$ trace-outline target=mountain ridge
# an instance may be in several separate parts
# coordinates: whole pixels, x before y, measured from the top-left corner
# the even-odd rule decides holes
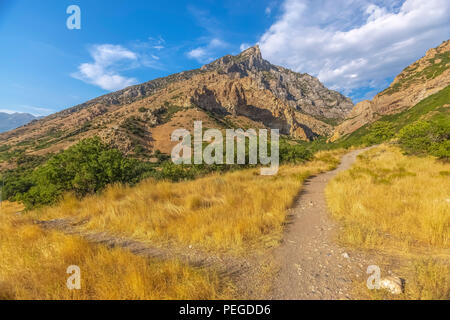
[[[394,80],[389,87],[375,96],[373,100],[366,100],[357,104],[345,120],[334,129],[334,133],[330,141],[335,141],[348,135],[367,124],[372,123],[384,116],[401,112],[413,107],[421,101],[450,85],[450,40],[446,40],[436,48],[429,49],[424,56],[403,70]]]
[[[335,123],[343,120],[353,106],[352,101],[335,91],[329,90],[317,79],[307,74],[300,74],[281,67],[275,66],[263,59],[259,47],[254,46],[235,56],[227,55],[199,69],[180,72],[163,78],[159,78],[95,98],[84,103],[64,110],[33,123],[0,135],[0,146],[4,145],[13,148],[19,144],[27,146],[25,152],[36,154],[53,153],[66,148],[84,138],[96,135],[126,154],[136,154],[137,149],[149,153],[159,150],[169,154],[172,144],[168,134],[177,127],[190,129],[194,120],[203,120],[209,125],[223,129],[230,126],[249,127],[270,127],[298,139],[311,140],[319,136],[327,136],[331,134]]]
[[[121,103],[131,103],[142,97],[150,95],[173,82],[189,80],[194,76],[203,73],[214,71],[223,71],[224,66],[231,63],[231,67],[224,73],[240,73],[241,76],[248,76],[247,70],[238,68],[240,66],[236,62],[245,64],[247,57],[250,69],[254,72],[258,71],[262,72],[272,70],[280,70],[285,72],[303,77],[309,81],[313,81],[315,85],[319,86],[321,90],[331,91],[333,96],[346,103],[341,113],[335,112],[336,119],[342,119],[344,114],[350,110],[353,105],[350,99],[335,91],[327,89],[323,85],[318,79],[306,73],[301,74],[282,67],[273,65],[263,58],[258,44],[245,50],[237,56],[227,55],[201,67],[201,68],[184,71],[167,76],[158,78],[139,84],[97,97],[86,102],[63,110],[54,114],[49,117],[73,112],[93,104],[102,103],[114,105]],[[316,110],[309,108],[309,112],[318,114]]]

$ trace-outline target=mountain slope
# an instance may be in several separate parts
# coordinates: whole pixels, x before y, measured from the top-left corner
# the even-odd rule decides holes
[[[0,112],[0,133],[8,131],[17,128],[30,122],[38,118],[28,113],[14,113],[12,114]]]
[[[394,138],[404,127],[412,125],[418,121],[430,121],[435,124],[439,122],[444,123],[448,126],[450,125],[450,85],[445,88],[421,101],[413,107],[398,113],[385,115],[370,124],[366,124],[360,128],[333,143],[337,147],[346,147],[364,144],[377,144]]]
[[[258,128],[263,127],[278,128],[282,133],[299,139],[310,140],[318,136],[329,136],[333,130],[332,124],[342,121],[353,106],[351,100],[334,91],[328,90],[315,78],[306,74],[299,74],[283,68],[275,66],[264,60],[258,47],[253,47],[236,56],[226,56],[199,69],[183,72],[124,89],[92,100],[12,131],[0,135],[0,147],[14,150],[19,144],[25,153],[44,154],[64,149],[84,138],[97,135],[126,154],[149,154],[157,150],[168,153],[173,145],[169,137],[170,133],[177,128],[192,129],[194,120],[202,120],[209,128],[250,127]]]
[[[447,40],[437,47],[429,50],[424,57],[420,59],[402,71],[395,79],[389,88],[380,93],[371,101],[363,101],[357,104],[348,116],[347,119],[335,128],[334,134],[331,140],[334,141],[353,132],[367,124],[371,123],[386,115],[395,114],[403,111],[414,106],[424,99],[442,90],[450,84],[450,40]]]

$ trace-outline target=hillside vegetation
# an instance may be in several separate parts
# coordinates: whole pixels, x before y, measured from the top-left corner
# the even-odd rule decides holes
[[[378,94],[371,100],[360,101],[347,116],[345,121],[339,124],[335,127],[333,136],[331,140],[335,141],[352,133],[361,128],[378,120],[383,117],[403,112],[420,103],[427,98],[445,89],[450,85],[450,40],[446,40],[437,47],[429,49],[423,57],[404,69],[394,80],[388,88]]]
[[[348,136],[337,141],[333,147],[344,147],[362,145],[372,145],[398,138],[401,147],[406,151],[413,154],[430,154],[442,158],[450,159],[450,147],[449,143],[450,135],[450,86],[435,94],[423,100],[413,107],[400,113],[385,116],[372,124],[362,127]]]
[[[69,195],[57,205],[36,210],[30,213],[35,217],[42,220],[71,217],[81,221],[88,220],[84,228],[91,231],[107,232],[119,236],[131,238],[158,244],[173,243],[183,246],[194,245],[206,250],[224,250],[242,253],[251,248],[265,248],[275,245],[280,239],[286,217],[286,210],[291,206],[305,179],[311,175],[332,169],[338,164],[342,150],[317,153],[313,160],[302,165],[283,165],[276,176],[261,176],[258,169],[241,170],[224,174],[214,174],[191,181],[184,181],[177,183],[165,181],[146,180],[134,187],[119,185],[110,186],[100,195],[89,196],[81,200]]]
[[[442,74],[446,70],[448,69],[450,61],[450,51],[445,51],[441,52],[437,52],[432,58],[428,59],[427,64],[424,66],[417,62],[409,66],[402,71],[401,75],[395,83],[390,87],[379,94],[381,95],[387,95],[404,90],[408,88],[416,83],[424,82],[431,79],[434,79]]]
[[[13,201],[21,201],[29,209],[57,203],[65,193],[72,193],[80,199],[88,195],[97,194],[103,191],[107,186],[118,183],[132,185],[151,177],[155,180],[168,180],[174,182],[198,178],[214,172],[225,172],[245,169],[256,167],[255,165],[175,165],[168,156],[157,152],[155,156],[159,162],[154,163],[123,155],[119,150],[101,141],[97,136],[93,138],[85,139],[64,151],[49,157],[21,154],[17,155],[15,160],[17,167],[9,170],[5,170],[0,177],[5,183],[3,198]],[[299,164],[311,159],[313,153],[307,145],[282,138],[280,142],[280,159],[281,163]],[[248,141],[246,141],[246,163],[248,160]]]

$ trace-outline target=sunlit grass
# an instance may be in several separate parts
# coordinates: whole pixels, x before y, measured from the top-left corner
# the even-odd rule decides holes
[[[168,243],[184,246],[194,245],[205,250],[222,250],[240,252],[249,249],[267,248],[276,245],[281,237],[286,216],[286,210],[291,206],[305,179],[311,175],[331,169],[337,165],[342,151],[320,152],[314,160],[301,165],[281,167],[277,176],[260,176],[259,169],[253,169],[213,175],[196,180],[176,183],[147,180],[132,188],[120,185],[111,186],[102,195],[89,197],[80,201],[68,195],[59,205],[30,213],[40,219],[50,219],[66,217],[89,218],[86,229],[103,232],[150,242],[155,245]]]
[[[33,224],[26,218],[3,213],[0,217],[0,299],[13,299],[26,300],[41,299],[62,300],[123,299],[213,299],[230,298],[233,294],[233,288],[229,282],[220,279],[214,272],[191,268],[176,261],[158,262],[145,259],[120,249],[110,249],[100,245],[92,245],[77,237],[64,235],[55,231],[46,231]],[[65,272],[70,265],[78,265],[81,270],[81,290],[69,290],[65,284],[70,275]]]
[[[407,157],[396,147],[384,145],[362,154],[351,169],[340,174],[327,185],[326,193],[328,204],[333,216],[340,221],[343,228],[339,235],[339,239],[343,245],[372,250],[399,260],[398,272],[408,277],[404,298],[419,299],[450,299],[450,278],[449,274],[450,256],[449,250],[450,246],[450,182],[448,178],[450,164],[439,161],[432,157]],[[372,298],[385,298],[387,294],[373,291],[369,293]]]
[[[17,214],[24,211],[25,207],[21,204],[17,202],[15,202],[3,201],[0,206],[0,214]]]
[[[370,151],[359,157],[355,165],[348,171],[342,173],[329,184],[326,191],[328,203],[334,217],[343,222],[345,231],[340,238],[347,244],[372,248],[393,245],[405,249],[422,245],[437,248],[450,248],[450,182],[448,178],[443,172],[450,171],[450,165],[439,161],[431,157],[408,157],[403,155],[399,149],[388,146],[383,146]]]

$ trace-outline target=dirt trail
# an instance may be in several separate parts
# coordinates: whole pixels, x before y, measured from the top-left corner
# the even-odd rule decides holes
[[[180,248],[176,246],[156,247],[151,244],[103,233],[90,232],[83,230],[83,226],[88,220],[79,222],[71,219],[59,219],[48,221],[35,221],[35,223],[46,229],[54,229],[69,234],[81,236],[91,243],[95,243],[105,245],[111,248],[118,247],[147,258],[154,258],[160,260],[178,260],[193,266],[211,268],[215,270],[222,276],[232,278],[236,281],[238,290],[245,298],[294,299],[350,299],[349,290],[352,279],[358,278],[364,282],[366,278],[365,271],[368,265],[363,257],[356,253],[346,251],[335,244],[333,237],[337,227],[329,218],[324,194],[324,190],[327,184],[338,172],[348,169],[355,160],[357,155],[367,149],[350,152],[343,157],[340,166],[334,170],[311,178],[306,181],[293,209],[289,213],[289,223],[282,245],[274,250],[275,261],[281,262],[280,271],[276,277],[271,295],[267,297],[266,293],[262,293],[260,287],[265,285],[266,280],[258,278],[259,270],[271,257],[267,255],[259,256],[248,255],[244,258],[238,258],[224,253],[216,255],[193,248]]]
[[[303,300],[314,299],[351,299],[350,288],[353,280],[366,281],[366,271],[369,264],[366,257],[359,253],[349,251],[337,245],[334,238],[338,227],[329,217],[324,190],[328,183],[338,172],[349,169],[359,154],[368,149],[364,149],[351,152],[343,156],[341,163],[338,168],[311,178],[306,181],[294,207],[290,212],[289,223],[283,242],[274,252],[275,259],[280,265],[280,270],[275,280],[271,299]]]
[[[230,277],[242,274],[250,268],[250,264],[246,260],[237,258],[226,254],[213,254],[191,247],[182,248],[177,246],[166,245],[165,247],[161,247],[153,246],[148,243],[143,242],[123,237],[114,236],[105,232],[95,232],[85,231],[81,228],[88,220],[76,222],[72,219],[69,218],[65,219],[58,219],[47,221],[35,221],[35,223],[45,229],[50,229],[57,230],[66,234],[79,236],[90,243],[104,245],[110,248],[121,248],[139,256],[161,260],[177,260],[190,265],[194,267],[211,268],[215,269],[220,275]]]

